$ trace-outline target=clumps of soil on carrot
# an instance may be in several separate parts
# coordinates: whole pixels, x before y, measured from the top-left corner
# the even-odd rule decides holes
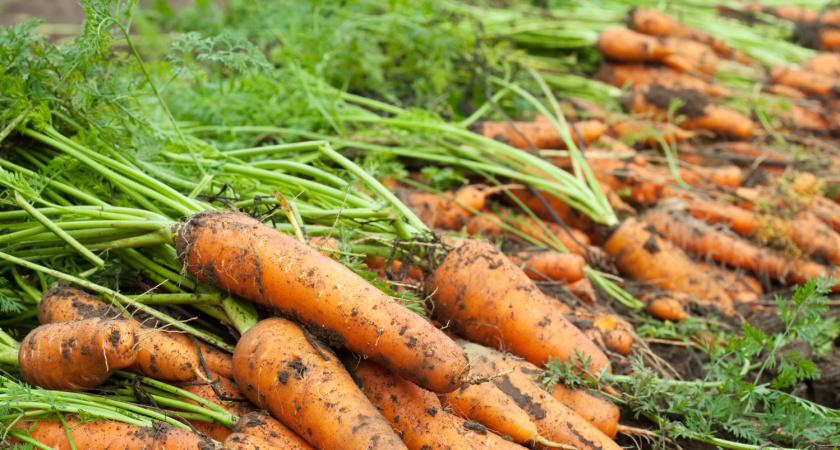
[[[677,99],[680,103],[679,107],[674,111],[676,115],[683,115],[689,118],[696,118],[706,115],[705,109],[709,104],[708,98],[702,93],[695,89],[685,89],[675,90],[656,84],[652,84],[645,96],[645,100],[649,103],[665,110],[669,109],[674,101]]]

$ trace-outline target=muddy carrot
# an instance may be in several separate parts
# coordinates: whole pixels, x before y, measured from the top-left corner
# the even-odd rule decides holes
[[[522,450],[524,447],[502,436],[478,422],[464,418],[448,412],[443,412],[447,417],[447,419],[455,423],[461,435],[471,444],[473,448],[483,450]]]
[[[605,243],[604,248],[614,259],[614,263],[620,272],[635,279],[646,281],[668,289],[694,294],[703,299],[716,302],[725,310],[732,310],[732,300],[722,287],[701,270],[683,251],[661,235],[654,226],[630,217],[622,223]]]
[[[678,321],[687,319],[689,316],[684,307],[684,302],[688,294],[675,291],[650,291],[640,294],[637,298],[646,305],[646,310],[655,317],[663,320]]]
[[[277,317],[262,320],[242,335],[234,351],[234,377],[245,396],[258,406],[269,411],[272,415],[316,448],[364,448],[375,449],[406,448],[393,431],[388,423],[357,387],[349,374],[335,355],[294,322]]]
[[[466,358],[460,348],[426,319],[402,306],[339,263],[319,253],[310,247],[249,217],[233,213],[213,211],[196,214],[181,228],[177,242],[178,253],[184,266],[202,281],[264,305],[272,307],[300,320],[314,334],[373,358],[407,379],[435,392],[444,392],[456,389],[466,374]]]
[[[282,448],[292,450],[307,450],[314,449],[306,441],[280,422],[273,418],[265,410],[256,410],[241,416],[233,428],[233,432],[242,435],[249,435],[258,437],[271,442]]]
[[[586,260],[579,255],[570,253],[548,252],[540,252],[521,253],[510,257],[515,264],[520,265],[527,276],[532,279],[538,281],[553,280],[565,280],[569,282],[573,282],[579,280],[585,276]]]
[[[106,381],[115,371],[125,368],[133,362],[137,356],[137,325],[131,322],[98,318],[75,321],[58,322],[39,326],[32,331],[22,340],[18,355],[19,369],[23,380],[32,385],[55,390],[81,391],[96,388]]]
[[[596,372],[609,365],[607,357],[590,342],[563,315],[554,302],[546,298],[528,277],[491,244],[473,239],[466,238],[459,240],[425,284],[426,292],[431,295],[430,306],[431,314],[445,323],[449,322],[453,330],[475,342],[496,347],[504,347],[535,364],[542,365],[551,357],[566,360],[578,351],[592,358],[592,371]]]
[[[527,122],[488,122],[481,123],[478,132],[484,136],[504,142],[514,147],[522,149],[529,149],[533,147],[537,149],[566,149],[567,147],[560,134],[550,122],[541,121]],[[595,141],[606,131],[607,127],[602,122],[595,120],[587,120],[574,123],[574,129],[570,123],[569,130],[570,136],[575,144],[578,145],[576,129],[580,133],[584,143],[588,144]]]

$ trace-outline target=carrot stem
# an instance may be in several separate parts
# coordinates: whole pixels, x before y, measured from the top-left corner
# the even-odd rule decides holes
[[[181,304],[181,305],[196,304],[212,305],[217,306],[221,305],[223,299],[221,293],[170,293],[166,294],[162,293],[146,293],[139,295],[126,295],[126,297],[132,299],[136,302],[146,305]]]
[[[15,431],[8,431],[8,435],[22,442],[27,443],[31,445],[35,448],[38,448],[44,450],[53,450],[53,449],[44,444],[39,443],[38,441],[32,438],[26,434]]]

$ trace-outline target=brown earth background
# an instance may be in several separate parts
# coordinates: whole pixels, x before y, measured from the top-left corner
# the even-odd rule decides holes
[[[39,18],[50,24],[68,24],[79,25],[86,18],[78,0],[0,0],[0,25],[11,25],[32,18]],[[192,4],[193,0],[169,0],[170,4],[174,7]],[[141,0],[141,4],[149,3]]]

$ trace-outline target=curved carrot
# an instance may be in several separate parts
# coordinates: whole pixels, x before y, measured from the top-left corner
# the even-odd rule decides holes
[[[615,265],[622,273],[635,279],[642,280],[673,290],[694,294],[703,299],[716,302],[726,310],[732,310],[732,300],[722,287],[701,270],[683,251],[661,235],[654,226],[633,218],[628,218],[617,228],[606,242],[604,248],[614,259]]]
[[[457,428],[456,423],[450,421],[436,395],[417,386],[369,360],[362,360],[356,361],[348,361],[347,366],[371,402],[379,407],[381,413],[401,435],[403,441],[409,449],[416,450],[450,449],[454,450],[471,448],[470,444],[466,441]]]
[[[610,123],[611,133],[620,139],[627,139],[637,143],[650,147],[660,147],[660,138],[667,144],[672,145],[687,140],[695,135],[691,132],[687,131],[667,123],[637,120],[626,120]]]
[[[316,448],[364,448],[375,449],[406,448],[392,430],[389,424],[356,386],[350,375],[332,352],[322,346],[292,321],[276,317],[262,320],[242,335],[234,351],[234,378],[247,398],[261,408],[268,410],[271,414]]]
[[[247,435],[255,436],[268,441],[282,448],[292,450],[307,450],[314,449],[306,441],[280,422],[273,418],[265,410],[256,410],[241,416],[233,428],[234,434]]]
[[[131,364],[137,356],[136,340],[137,325],[131,322],[96,318],[76,321],[58,322],[39,326],[32,331],[22,340],[18,354],[19,369],[23,380],[32,385],[55,390],[82,391],[98,387],[117,370],[125,368]]]
[[[402,306],[339,263],[319,253],[310,247],[249,217],[229,212],[208,211],[194,215],[181,228],[177,242],[178,253],[184,266],[200,280],[248,299],[275,308],[303,322],[314,334],[328,338],[334,343],[371,357],[404,377],[432,391],[443,392],[455,390],[466,375],[466,358],[460,348],[426,319]]]
[[[571,282],[579,280],[585,276],[584,270],[586,267],[586,262],[584,258],[579,255],[570,253],[548,252],[531,252],[529,253],[521,253],[517,255],[510,256],[511,260],[516,264],[523,266],[523,270],[528,277],[534,280],[540,281],[551,280],[564,280]]]
[[[431,295],[430,304],[431,313],[445,323],[450,322],[452,329],[475,342],[498,348],[505,348],[539,366],[552,358],[566,360],[579,352],[591,358],[590,372],[595,373],[610,366],[608,358],[565,318],[556,303],[546,298],[526,275],[510,262],[508,258],[489,243],[469,238],[460,239],[426,282],[426,292]]]
[[[68,437],[68,431],[77,449],[106,449],[117,448],[127,450],[192,450],[202,448],[215,448],[214,444],[207,438],[193,432],[163,423],[157,424],[153,427],[143,427],[115,421],[99,420],[82,422],[77,416],[66,414],[67,429],[58,419],[33,421],[21,420],[12,429],[28,429],[29,436],[38,442],[52,448],[71,449]],[[12,444],[20,443],[15,439],[10,438]]]

